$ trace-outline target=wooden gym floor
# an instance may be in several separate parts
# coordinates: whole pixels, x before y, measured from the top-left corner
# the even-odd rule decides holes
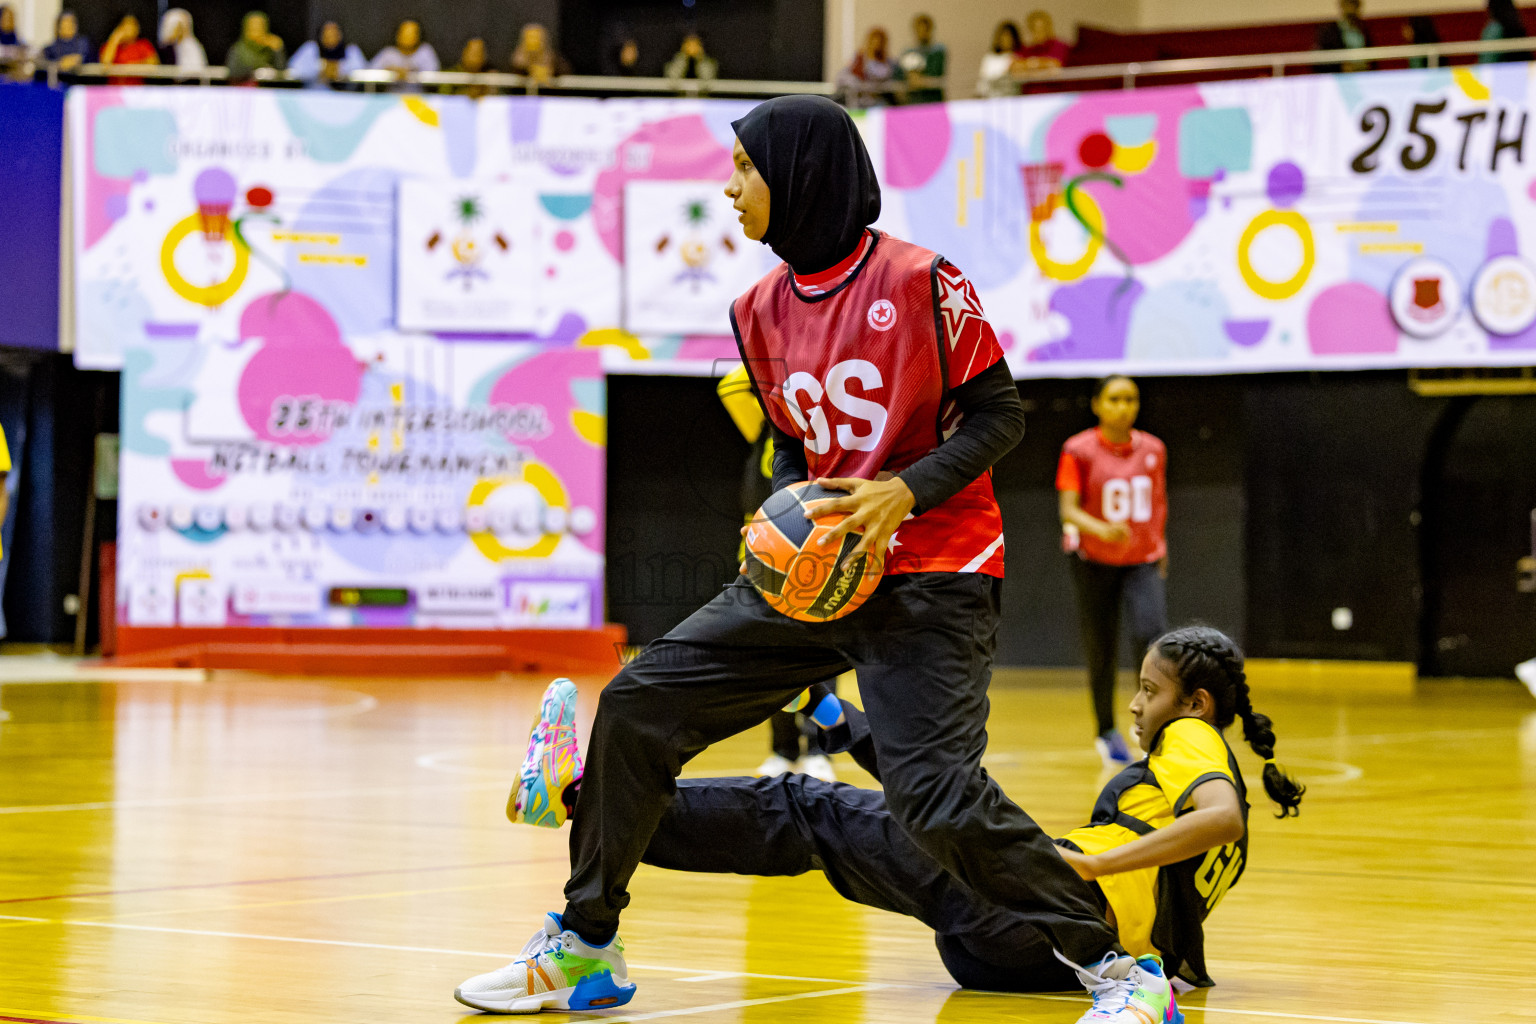
[[[459,980],[507,962],[560,899],[567,866],[565,834],[507,825],[502,803],[544,680],[326,681],[141,673],[116,681],[63,670],[0,686],[0,1021],[187,1024],[455,1022],[470,1017],[450,996]],[[1536,1020],[1529,980],[1536,908],[1536,702],[1514,683],[1422,683],[1412,696],[1329,689],[1259,689],[1256,703],[1275,717],[1282,754],[1311,785],[1300,819],[1276,822],[1256,792],[1250,869],[1209,923],[1208,946],[1218,987],[1183,1001],[1192,1024],[1316,1021],[1444,1024]],[[1075,1021],[1086,1005],[1083,996],[999,996],[957,991],[940,966],[929,934],[916,922],[843,903],[818,874],[789,879],[688,876],[641,868],[623,930],[639,992],[631,1005],[609,1013],[543,1019],[880,1022]],[[995,685],[990,768],[1010,794],[1055,833],[1084,821],[1100,780],[1081,687],[1048,684],[1059,676],[1008,672]],[[766,751],[765,730],[713,748],[690,767],[694,774],[750,773]],[[1256,758],[1239,747],[1245,771],[1257,791]],[[848,763],[838,763],[845,780],[869,784]],[[585,730],[598,679],[586,683]]]

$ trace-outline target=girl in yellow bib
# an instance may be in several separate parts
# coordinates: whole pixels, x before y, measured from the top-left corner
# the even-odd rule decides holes
[[[955,879],[912,842],[889,814],[882,792],[798,776],[682,780],[642,859],[648,864],[680,870],[754,875],[795,875],[820,869],[839,893],[856,902],[917,918],[934,929],[940,959],[959,985],[992,991],[1062,991],[1083,983],[1095,991],[1096,1005],[1084,1022],[1145,1022],[1145,1004],[1159,1010],[1158,1022],[1181,1020],[1171,994],[1150,991],[1163,975],[1199,987],[1213,984],[1206,970],[1202,922],[1241,875],[1248,856],[1246,785],[1222,731],[1241,718],[1244,738],[1265,761],[1262,784],[1283,818],[1296,814],[1304,788],[1275,764],[1272,723],[1252,707],[1241,650],[1217,629],[1195,626],[1172,631],[1154,642],[1143,660],[1139,688],[1131,704],[1136,740],[1147,757],[1125,768],[1102,789],[1088,824],[1055,841],[1060,852],[1092,889],[1106,921],[1115,926],[1125,963],[1160,956],[1161,969],[1145,980],[1149,993],[1099,992],[1104,981],[1061,960],[1049,937],[1023,912],[988,901]],[[878,780],[880,773],[866,717],[858,708],[842,702],[840,718],[818,736],[826,752],[847,751]],[[799,704],[817,708],[817,722],[833,722],[838,701],[818,685]],[[1037,888],[1055,883],[1031,878]],[[565,797],[574,803],[575,783]]]

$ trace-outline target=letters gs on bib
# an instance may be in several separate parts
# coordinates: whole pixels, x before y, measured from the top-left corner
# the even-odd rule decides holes
[[[1373,105],[1362,112],[1358,125],[1366,141],[1349,165],[1356,174],[1370,174],[1393,162],[1409,173],[1424,171],[1440,159],[1454,159],[1458,171],[1481,166],[1495,172],[1507,152],[1516,165],[1523,164],[1528,111],[1505,108],[1484,107],[1449,114],[1447,98],[1420,100],[1396,114],[1385,105]],[[1388,146],[1389,141],[1402,142],[1401,146]],[[1401,126],[1394,136],[1394,123]]]
[[[884,382],[879,368],[867,360],[851,359],[835,363],[826,376],[825,384],[810,372],[798,371],[789,375],[781,386],[789,414],[804,435],[805,448],[816,454],[827,454],[834,438],[839,446],[848,451],[876,451],[886,425],[887,409],[878,403],[862,396],[884,388]],[[824,403],[829,404],[844,419],[832,429]],[[861,394],[850,393],[850,385],[854,386]]]

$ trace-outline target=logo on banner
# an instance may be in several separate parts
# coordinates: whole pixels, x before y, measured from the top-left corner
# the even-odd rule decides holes
[[[590,624],[591,596],[588,584],[575,582],[519,582],[511,584],[508,594],[509,615],[512,625],[563,627],[584,627]]]
[[[1450,267],[1441,261],[1433,258],[1420,258],[1412,261],[1400,271],[1392,286],[1389,299],[1393,318],[1404,333],[1419,339],[1433,338],[1447,330],[1461,313],[1463,299],[1461,289]]]
[[[1472,311],[1479,324],[1490,334],[1508,336],[1521,333],[1536,323],[1536,272],[1529,263],[1516,256],[1507,255],[1492,258],[1479,270],[1473,285],[1471,296]]]
[[[489,282],[490,274],[482,267],[493,248],[507,254],[512,245],[502,232],[494,227],[486,228],[483,236],[477,233],[477,227],[486,216],[484,203],[479,195],[460,195],[453,204],[453,211],[458,227],[453,237],[446,242],[454,263],[445,276],[445,281],[461,283],[465,292],[471,292],[477,282]],[[434,230],[424,245],[429,253],[437,252],[437,246],[445,244],[445,236],[441,230]]]
[[[870,306],[866,319],[870,327],[877,331],[885,332],[893,328],[897,320],[897,310],[893,303],[886,299],[879,299]]]

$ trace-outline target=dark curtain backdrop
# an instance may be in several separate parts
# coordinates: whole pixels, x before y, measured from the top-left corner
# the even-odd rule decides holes
[[[1236,633],[1254,656],[1419,661],[1428,670],[1508,674],[1512,650],[1536,647],[1529,599],[1517,604],[1512,566],[1528,546],[1525,506],[1536,494],[1512,467],[1527,464],[1498,447],[1500,441],[1536,450],[1536,399],[1504,400],[1457,435],[1445,482],[1422,484],[1431,439],[1449,401],[1414,396],[1401,372],[1144,379],[1142,426],[1164,438],[1170,450],[1170,611],[1174,621],[1202,620]],[[734,571],[739,515],[735,498],[746,448],[720,408],[710,380],[618,376],[610,381],[609,614],[642,643],[660,635],[710,597]],[[1078,632],[1055,510],[1054,472],[1063,440],[1092,423],[1086,381],[1024,381],[1019,384],[1028,412],[1027,437],[995,470],[1008,538],[1008,566],[999,662],[1012,665],[1079,664]],[[1420,629],[1425,597],[1442,594],[1449,611],[1423,623],[1429,646],[1453,645],[1457,658],[1423,658]],[[1351,609],[1351,629],[1334,628],[1334,609]],[[1510,493],[1479,500],[1476,494],[1502,482]],[[1421,537],[1424,514],[1434,516],[1435,532]],[[1421,560],[1435,568],[1433,578],[1421,581]]]

